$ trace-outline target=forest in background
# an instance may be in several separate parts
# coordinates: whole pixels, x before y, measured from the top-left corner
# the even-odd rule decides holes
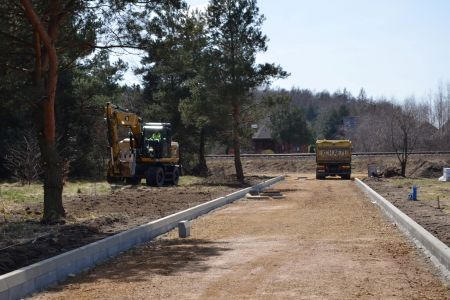
[[[104,117],[105,102],[112,102],[139,114],[146,121],[173,123],[174,139],[180,143],[182,164],[188,173],[208,175],[205,153],[233,148],[237,179],[242,182],[244,174],[240,160],[240,150],[251,151],[252,124],[268,123],[272,130],[272,136],[281,143],[310,144],[317,138],[352,138],[356,151],[384,151],[439,150],[448,149],[449,133],[450,93],[442,84],[425,102],[413,99],[371,99],[362,90],[357,97],[344,90],[331,93],[326,91],[316,92],[306,89],[270,90],[271,81],[289,76],[288,71],[273,63],[256,63],[256,54],[267,51],[267,38],[261,30],[264,20],[255,0],[211,0],[205,11],[192,11],[185,2],[178,0],[117,1],[107,0],[86,1],[68,0],[36,1],[23,0],[0,2],[0,36],[0,80],[0,178],[27,182],[40,180],[44,182],[45,203],[52,203],[44,213],[44,219],[63,213],[61,198],[64,179],[71,178],[103,179],[109,154]],[[128,65],[123,60],[111,61],[111,52],[141,50],[141,65],[135,72],[142,76],[142,84],[130,86],[120,84]],[[350,128],[345,124],[352,119]]]
[[[366,95],[365,90],[361,89],[358,95],[354,96],[346,90],[331,93],[327,91],[313,92],[307,89],[302,90],[296,89],[286,92],[290,98],[291,104],[301,108],[314,137],[331,139],[348,138],[353,141],[354,150],[360,152],[394,151],[399,148],[395,142],[407,135],[410,140],[409,145],[410,150],[435,151],[449,150],[450,144],[450,85],[439,84],[436,90],[423,99],[417,99],[413,96],[403,99],[392,99],[383,98],[375,99]]]
[[[206,153],[223,153],[233,147],[230,134],[231,120],[222,114],[226,111],[219,95],[198,86],[207,74],[205,70],[208,66],[206,51],[209,46],[206,18],[199,12],[190,11],[185,2],[167,1],[164,5],[152,7],[160,13],[144,25],[153,27],[159,34],[146,40],[142,37],[129,37],[134,31],[120,30],[127,42],[113,46],[114,38],[98,48],[93,42],[101,36],[105,40],[111,33],[102,36],[94,31],[112,25],[103,20],[101,25],[80,24],[81,19],[61,29],[74,32],[81,45],[78,53],[65,49],[60,59],[55,108],[58,149],[64,159],[64,173],[71,178],[103,179],[109,154],[104,119],[105,102],[112,102],[139,114],[146,121],[173,123],[174,139],[180,142],[183,164],[188,172],[195,172],[199,161],[199,147],[203,139]],[[372,99],[362,89],[356,97],[345,90],[332,92],[293,88],[292,90],[271,90],[269,86],[257,86],[248,95],[249,99],[242,110],[242,141],[245,152],[251,152],[251,124],[266,123],[272,128],[273,138],[281,143],[311,144],[317,138],[351,138],[356,151],[393,151],[392,138],[392,127],[400,127],[394,121],[398,108],[416,122],[414,149],[420,150],[449,150],[450,85],[440,84],[434,93],[430,93],[427,99]],[[41,174],[40,163],[41,159],[36,129],[33,100],[32,63],[33,52],[25,40],[32,32],[19,32],[20,26],[10,24],[11,20],[19,21],[19,14],[4,24],[5,31],[0,32],[10,43],[2,43],[0,95],[0,120],[2,129],[0,133],[0,177],[5,179],[26,177],[35,181]],[[113,63],[110,58],[111,52],[124,51],[127,47],[143,49],[142,66],[134,72],[142,75],[143,81],[140,85],[129,86],[121,84],[127,64],[120,59]],[[0,8],[6,14],[22,9],[16,5],[3,4]],[[130,7],[123,6],[116,9],[122,14],[130,13]],[[352,120],[351,128],[345,128],[345,119]],[[142,15],[140,21],[144,23],[148,15]]]

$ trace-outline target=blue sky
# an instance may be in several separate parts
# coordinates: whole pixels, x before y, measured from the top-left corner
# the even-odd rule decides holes
[[[275,82],[274,86],[288,89],[292,87],[307,88],[319,91],[326,89],[330,91],[346,88],[356,95],[363,86],[369,96],[401,99],[413,95],[420,98],[437,88],[438,83],[450,81],[450,1],[440,0],[280,0],[259,0],[258,4],[266,19],[263,30],[270,40],[268,51],[257,58],[261,62],[275,62],[292,74],[289,78]],[[187,0],[192,7],[204,7],[208,1],[200,0]]]

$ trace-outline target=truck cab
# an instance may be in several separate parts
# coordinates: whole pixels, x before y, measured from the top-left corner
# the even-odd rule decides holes
[[[352,144],[350,140],[316,140],[316,179],[324,179],[328,176],[339,176],[343,179],[350,179],[351,177]]]

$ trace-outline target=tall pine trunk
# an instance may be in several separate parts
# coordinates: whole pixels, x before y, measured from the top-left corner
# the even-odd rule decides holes
[[[240,125],[241,127],[240,120],[240,106],[238,102],[234,100],[233,105],[233,113],[232,111],[233,122],[232,139],[234,151],[234,160],[237,179],[240,183],[244,183],[244,175],[241,161],[240,152]]]
[[[56,138],[55,103],[57,80],[58,80],[56,51],[44,51],[48,56],[48,80],[43,84],[42,73],[40,81],[38,80],[37,85],[44,88],[42,91],[45,100],[40,103],[38,111],[39,116],[38,121],[40,148],[44,171],[44,207],[43,222],[49,224],[58,222],[61,218],[65,216],[65,211],[63,207],[62,197],[63,185],[63,167],[62,160],[57,149]]]
[[[57,149],[56,141],[55,103],[58,78],[58,57],[55,43],[58,35],[58,31],[62,17],[58,1],[52,0],[50,4],[48,28],[45,28],[40,17],[37,14],[30,0],[20,0],[26,16],[33,28],[34,36],[35,65],[34,76],[34,82],[36,89],[36,94],[38,98],[37,113],[36,119],[39,132],[39,141],[44,171],[44,206],[43,223],[55,223],[65,216],[62,200],[63,180],[63,168],[61,159]]]
[[[62,161],[58,152],[55,141],[46,141],[44,136],[41,140],[40,145],[42,157],[44,164],[44,207],[43,222],[50,224],[58,222],[61,218],[65,216],[65,211],[63,207],[62,196],[63,186]]]

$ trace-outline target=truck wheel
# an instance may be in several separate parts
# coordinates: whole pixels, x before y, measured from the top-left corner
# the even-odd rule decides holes
[[[178,185],[179,181],[179,178],[180,176],[178,167],[174,167],[172,175],[172,180],[170,181],[174,184],[172,185]]]
[[[341,178],[345,180],[350,180],[351,179],[351,175],[349,174],[345,174],[347,175],[342,175]]]
[[[323,180],[325,177],[319,174],[316,174],[316,179],[319,180]]]

